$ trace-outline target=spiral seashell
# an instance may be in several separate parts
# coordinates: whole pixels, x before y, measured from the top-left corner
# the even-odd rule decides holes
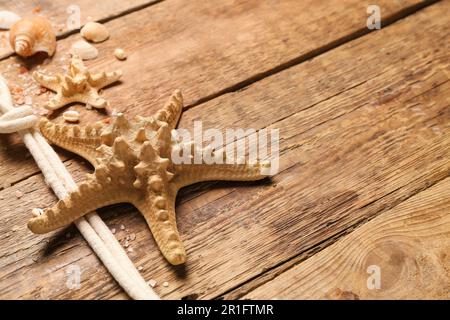
[[[38,52],[46,52],[50,57],[54,54],[56,47],[56,35],[49,21],[45,18],[40,16],[25,18],[18,21],[11,26],[10,33],[10,42],[11,46],[17,54],[24,57],[28,57]]]

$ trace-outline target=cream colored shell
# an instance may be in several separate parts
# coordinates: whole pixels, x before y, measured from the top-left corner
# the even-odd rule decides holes
[[[83,60],[90,60],[95,59],[98,55],[98,50],[93,46],[87,42],[83,40],[79,40],[72,44],[70,51],[70,53],[74,56],[78,56]]]
[[[13,24],[20,20],[21,18],[16,13],[9,11],[4,10],[0,10],[0,29],[7,30],[9,30]]]
[[[116,49],[115,49],[114,53],[115,57],[119,60],[125,60],[127,58],[127,54],[126,53],[123,49],[119,48],[118,48]]]
[[[74,123],[79,121],[80,114],[76,111],[72,110],[70,110],[63,113],[63,117],[66,122],[69,122]]]
[[[18,21],[11,26],[10,33],[10,44],[14,51],[19,55],[25,57],[31,56],[38,52],[45,52],[50,56],[54,55],[56,48],[56,36],[49,20],[40,16],[25,18]]]
[[[109,37],[109,33],[106,27],[103,25],[99,23],[95,22],[89,22],[81,29],[80,33],[85,39],[96,43],[106,41]]]

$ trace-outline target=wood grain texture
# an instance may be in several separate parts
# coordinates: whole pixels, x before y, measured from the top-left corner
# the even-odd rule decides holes
[[[101,1],[79,0],[75,1],[67,0],[60,0],[56,1],[46,0],[26,0],[20,1],[0,0],[0,10],[8,10],[16,13],[23,17],[38,15],[42,15],[46,17],[51,21],[56,33],[60,37],[69,34],[76,27],[72,23],[68,23],[68,20],[73,11],[69,10],[69,6],[78,6],[80,13],[80,22],[81,26],[90,21],[105,21],[134,10],[145,7],[157,2],[157,0],[111,0]],[[8,31],[0,31],[0,59],[12,54],[13,52],[8,42]]]
[[[448,178],[414,196],[375,218],[341,239],[336,243],[244,296],[243,299],[450,299],[450,179]],[[377,273],[380,277],[379,284],[374,281]]]
[[[109,40],[96,46],[100,51],[99,59],[85,63],[96,72],[120,69],[124,72],[123,83],[104,90],[104,97],[111,102],[109,113],[114,109],[125,112],[129,115],[153,113],[177,87],[182,90],[187,105],[191,105],[253,79],[302,58],[313,55],[348,39],[362,30],[366,30],[366,6],[357,0],[337,1],[258,1],[180,1],[163,2],[106,23],[112,35]],[[38,171],[32,159],[26,158],[21,142],[13,137],[0,137],[0,148],[9,148],[4,152],[0,152],[0,187],[14,183],[32,175]],[[0,71],[15,87],[22,88],[28,87],[32,81],[29,74],[43,61],[42,56],[27,62],[14,57],[0,63]],[[71,44],[81,37],[77,34],[58,42],[58,52],[51,62],[40,67],[48,72],[59,73],[68,63],[66,54]],[[407,0],[394,1],[384,0],[378,3],[383,9],[384,22],[415,6],[431,1]],[[82,124],[104,118],[104,114],[86,110],[83,106],[75,105],[68,108],[81,112]],[[114,48],[123,47],[130,56],[125,62],[118,62],[113,55]],[[48,95],[31,95],[36,106],[48,101]],[[29,69],[28,73],[20,74],[23,64]],[[56,117],[60,120],[60,113],[55,113]]]
[[[165,298],[179,298],[183,297],[210,298],[220,295],[335,236],[395,205],[450,175],[449,96],[450,90],[448,44],[449,25],[441,13],[448,8],[448,1],[433,6],[387,28],[349,43],[309,61],[266,78],[242,90],[224,95],[186,111],[181,120],[180,127],[191,128],[194,120],[202,118],[204,127],[281,128],[281,172],[269,183],[228,183],[204,184],[184,190],[178,200],[177,210],[180,232],[188,252],[188,262],[184,267],[174,268],[167,265],[156,248],[143,218],[131,206],[118,206],[100,211],[109,225],[118,230],[117,237],[122,239],[133,232],[136,236],[130,255],[137,265],[142,265],[144,278],[170,282],[168,287],[157,286],[156,290]],[[45,186],[41,176],[36,175],[0,192],[1,219],[0,232],[0,292],[3,298],[124,298],[123,294],[73,228],[43,236],[32,235],[25,227],[30,207],[54,204],[55,199]],[[66,266],[76,264],[83,270],[81,290],[67,290]],[[75,159],[66,162],[78,182],[87,170]],[[20,200],[15,198],[15,191],[24,192]],[[122,223],[127,230],[119,230]]]

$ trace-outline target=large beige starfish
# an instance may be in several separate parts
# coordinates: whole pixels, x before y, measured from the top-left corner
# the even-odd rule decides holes
[[[48,110],[55,110],[71,103],[78,102],[100,109],[104,108],[108,105],[107,101],[99,96],[99,90],[119,80],[122,74],[121,71],[117,71],[106,73],[105,72],[93,74],[84,65],[82,59],[77,56],[73,56],[67,74],[63,76],[59,75],[53,76],[48,76],[38,72],[33,73],[34,79],[42,86],[57,93],[45,106]]]
[[[41,121],[40,128],[43,135],[52,142],[85,158],[96,168],[94,174],[89,174],[86,181],[81,184],[78,189],[39,216],[31,219],[27,225],[34,233],[45,233],[66,225],[97,208],[113,204],[127,202],[133,204],[143,214],[160,249],[169,262],[176,265],[185,262],[186,254],[177,229],[175,214],[175,200],[178,190],[182,187],[202,181],[219,180],[241,180],[246,181],[262,179],[267,176],[261,172],[269,167],[268,163],[250,164],[208,164],[204,162],[197,164],[176,164],[171,157],[173,151],[180,152],[180,143],[171,138],[171,130],[175,128],[182,112],[182,97],[180,91],[175,91],[166,105],[152,117],[136,117],[131,123],[120,113],[109,126],[98,122],[93,126],[80,127],[55,124],[45,119]],[[191,143],[188,148],[193,152],[204,152],[195,145]],[[211,153],[216,159],[224,159],[221,152]]]

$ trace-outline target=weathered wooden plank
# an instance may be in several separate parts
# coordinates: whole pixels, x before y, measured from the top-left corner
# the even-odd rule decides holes
[[[108,223],[116,228],[123,223],[129,231],[121,232],[118,237],[134,232],[137,237],[130,255],[140,265],[146,278],[169,282],[169,287],[155,288],[163,297],[178,298],[188,295],[209,298],[219,295],[348,228],[398,203],[450,174],[450,166],[446,160],[450,154],[448,127],[449,60],[447,35],[449,26],[440,13],[448,7],[441,2],[393,26],[350,43],[310,61],[253,84],[245,90],[223,96],[186,112],[180,126],[189,128],[193,120],[203,118],[205,128],[231,126],[260,128],[265,127],[281,128],[281,173],[273,178],[273,183],[227,183],[217,184],[216,189],[184,201],[182,193],[177,209],[180,230],[188,251],[189,260],[184,268],[169,267],[155,247],[143,219],[130,207],[118,206],[110,210],[120,216],[105,215]],[[111,281],[101,290],[109,276],[91,253],[78,252],[84,245],[80,238],[65,240],[62,232],[40,237],[33,236],[23,227],[28,215],[24,210],[36,205],[47,206],[54,201],[50,193],[42,190],[43,182],[40,176],[35,176],[0,192],[2,214],[11,219],[0,227],[0,257],[0,292],[6,297],[102,298],[122,296],[118,287]],[[72,258],[83,270],[81,290],[67,290],[65,267]],[[73,161],[68,161],[71,170],[78,180],[86,170]],[[21,288],[16,281],[23,274],[24,283],[32,273],[34,287]],[[16,189],[25,192],[20,202],[12,198]],[[48,238],[56,248],[43,255]],[[44,271],[55,267],[51,280]],[[11,231],[14,225],[21,226],[17,232]],[[417,24],[424,25],[419,31]]]
[[[0,10],[8,10],[16,13],[23,17],[35,15],[42,15],[47,17],[51,22],[58,36],[66,35],[78,27],[76,23],[72,22],[72,18],[77,19],[79,13],[79,22],[81,26],[90,21],[105,21],[122,15],[125,13],[148,6],[159,1],[155,0],[117,0],[97,1],[81,0],[73,1],[65,0],[53,1],[43,0],[29,1],[31,0],[20,1],[0,0]],[[4,31],[0,31],[0,59],[13,53],[9,45],[8,40],[8,32]]]
[[[450,237],[450,179],[448,178],[436,185],[406,200],[396,207],[380,215],[329,247],[246,295],[244,299],[384,299],[450,299],[450,273],[449,269]]]
[[[165,2],[106,23],[111,33],[111,39],[97,46],[100,52],[99,58],[86,64],[97,71],[120,68],[124,71],[123,84],[106,89],[103,94],[112,103],[109,112],[114,109],[131,114],[149,114],[157,108],[176,87],[182,89],[187,103],[191,105],[272,71],[281,66],[286,66],[334,46],[366,30],[367,8],[357,0],[337,1],[301,1],[293,0],[272,2],[255,0],[247,1],[230,0],[217,2],[211,1],[179,1]],[[0,187],[14,183],[38,171],[31,158],[26,158],[22,147],[15,146],[16,140],[2,137],[0,141],[0,146],[11,149],[8,153],[0,152]],[[0,72],[17,88],[29,87],[32,81],[29,73],[19,74],[24,62],[14,57],[0,63]],[[393,1],[383,0],[378,3],[382,9],[384,23],[430,1],[409,0]],[[61,72],[61,68],[67,64],[66,53],[79,34],[58,42],[59,51],[51,62],[41,68],[51,72]],[[69,108],[82,112],[82,122],[100,120],[104,114],[86,110],[78,105]],[[118,62],[111,53],[118,47],[122,47],[130,54],[126,62]],[[45,95],[35,95],[33,90],[29,90],[34,102],[39,105],[49,98]],[[42,60],[37,59],[25,64],[31,72]]]

